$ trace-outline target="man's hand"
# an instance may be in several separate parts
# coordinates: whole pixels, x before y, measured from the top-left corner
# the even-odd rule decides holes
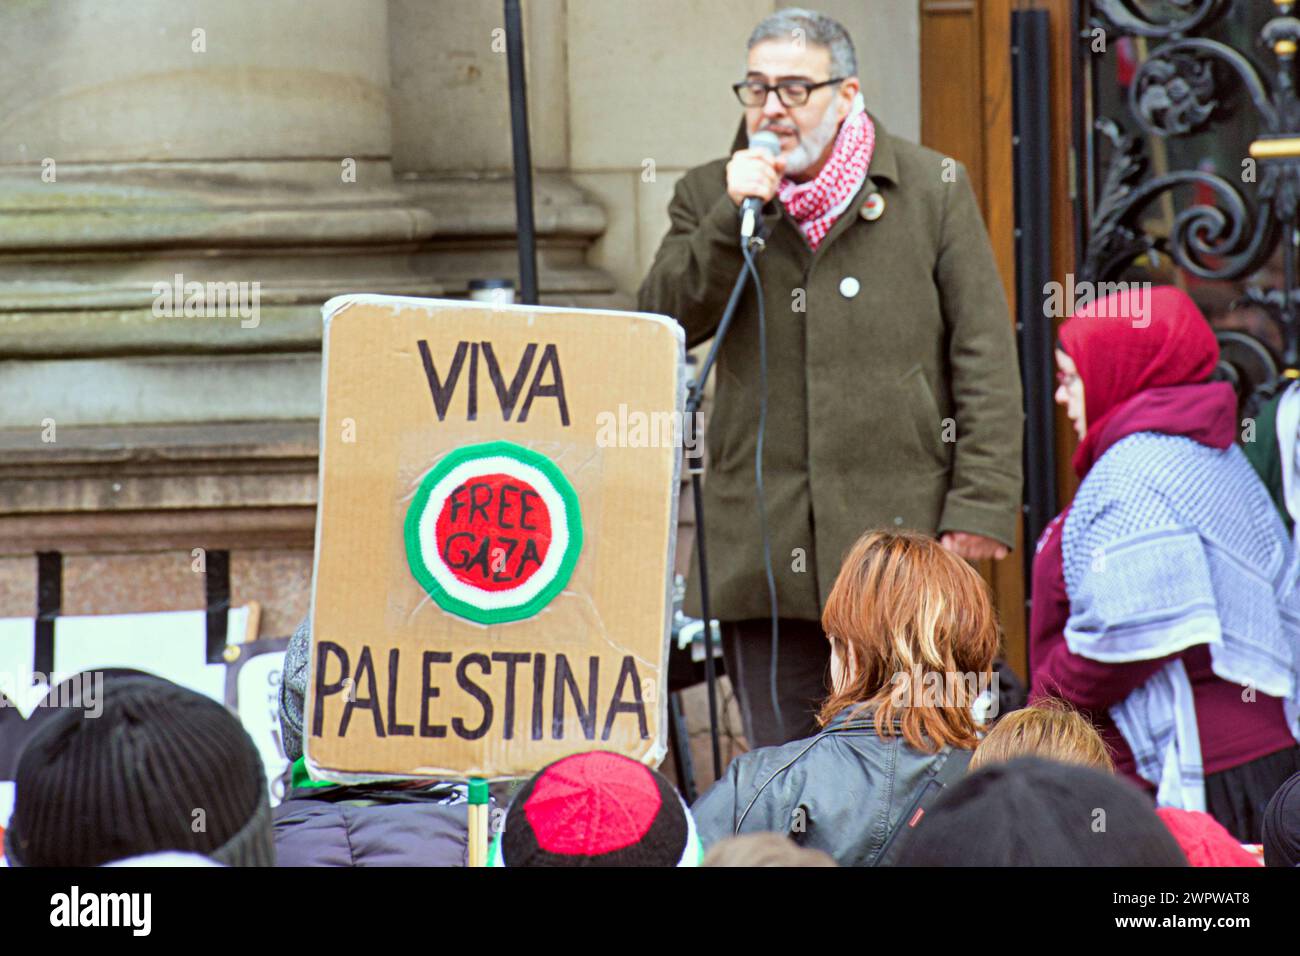
[[[738,208],[748,196],[759,197],[765,204],[775,196],[787,161],[782,155],[774,158],[765,150],[749,148],[738,151],[733,155],[726,168],[728,196]]]
[[[987,559],[1000,560],[1008,555],[1008,548],[996,540],[977,534],[961,532],[948,532],[941,536],[940,542],[943,547],[968,560],[978,560]]]

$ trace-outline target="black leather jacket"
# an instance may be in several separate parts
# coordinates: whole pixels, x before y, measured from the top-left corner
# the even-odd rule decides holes
[[[898,723],[892,738],[878,736],[868,714],[847,719],[842,713],[813,737],[748,752],[733,760],[722,778],[691,807],[703,845],[707,846],[733,835],[766,831],[787,834],[800,845],[824,850],[844,866],[873,866],[888,838],[931,780],[955,751],[948,747],[933,755],[916,750],[904,741]],[[959,752],[956,759],[968,760],[969,752]]]

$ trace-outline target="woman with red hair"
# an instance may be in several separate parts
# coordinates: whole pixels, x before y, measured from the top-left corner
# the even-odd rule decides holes
[[[1072,463],[1082,482],[1071,505],[1046,528],[1036,547],[1031,618],[1031,700],[1056,695],[1089,714],[1115,753],[1116,769],[1154,793],[1160,805],[1208,811],[1242,842],[1259,842],[1262,811],[1274,790],[1300,767],[1299,596],[1291,541],[1264,487],[1236,445],[1236,396],[1228,384],[1209,380],[1219,359],[1216,339],[1196,305],[1179,288],[1148,287],[1092,301],[1061,326],[1057,354],[1060,384],[1056,394],[1081,439]]]
[[[964,775],[980,729],[974,706],[986,691],[996,696],[991,667],[1000,642],[996,618],[985,582],[970,565],[929,536],[913,532],[869,531],[859,539],[845,559],[823,610],[822,626],[830,641],[830,691],[818,718],[823,730],[812,737],[750,751],[733,761],[720,781],[691,808],[705,847],[734,835],[758,832],[781,832],[803,846],[824,850],[843,866],[869,866],[893,856],[939,789]]]

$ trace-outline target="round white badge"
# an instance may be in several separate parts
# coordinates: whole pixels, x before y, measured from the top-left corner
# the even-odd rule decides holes
[[[842,279],[838,289],[845,298],[852,298],[856,296],[860,290],[860,282],[855,278],[850,276]]]

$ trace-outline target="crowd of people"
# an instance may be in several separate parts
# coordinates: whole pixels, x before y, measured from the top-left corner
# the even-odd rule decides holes
[[[1252,865],[1300,866],[1300,588],[1284,493],[1259,474],[1236,441],[1236,398],[1230,386],[1209,380],[1218,356],[1214,338],[1191,299],[1174,287],[1151,290],[1141,325],[1098,303],[1077,312],[1059,331],[1060,401],[1078,430],[1078,493],[1037,542],[1033,579],[1028,706],[988,717],[1000,632],[989,589],[971,563],[927,533],[869,529],[846,555],[821,614],[830,660],[825,691],[811,736],[744,752],[691,808],[656,770],[618,754],[591,750],[556,761],[522,784],[497,814],[489,861],[498,866]],[[311,631],[305,622],[290,645],[281,688],[281,722],[294,776],[285,800],[272,811],[259,752],[235,716],[218,703],[156,676],[133,671],[108,671],[96,716],[76,705],[76,694],[42,722],[17,759],[15,808],[2,841],[10,866],[85,866],[127,861],[238,866],[465,865],[467,850],[466,787],[453,781],[342,785],[309,778],[302,757],[302,709]]]
[[[1078,307],[1058,329],[1056,396],[1077,433],[1077,493],[1036,542],[1030,588],[1027,695],[1009,710],[997,690],[1006,647],[988,587],[972,562],[1004,559],[1015,542],[1022,497],[1023,399],[1008,301],[971,177],[961,162],[889,132],[867,104],[854,45],[843,25],[820,12],[792,7],[766,15],[749,36],[731,154],[688,170],[673,187],[668,230],[638,293],[638,308],[675,318],[692,347],[715,337],[730,300],[735,319],[719,347],[703,498],[713,558],[711,608],[749,746],[691,806],[657,769],[612,751],[577,751],[492,794],[490,866],[1300,866],[1300,454],[1300,381],[1242,422],[1233,385],[1217,380],[1218,341],[1191,297],[1174,286],[1128,289]],[[346,785],[312,777],[302,751],[312,632],[306,620],[289,643],[281,683],[279,724],[291,774],[283,801],[272,808],[263,758],[236,716],[216,701],[157,676],[133,670],[107,670],[93,710],[78,705],[79,676],[54,690],[16,758],[14,807],[0,841],[7,866],[467,866],[470,855],[468,786],[463,781],[418,779]],[[697,557],[685,611],[704,616]],[[732,301],[736,276],[748,267],[754,283]]]

